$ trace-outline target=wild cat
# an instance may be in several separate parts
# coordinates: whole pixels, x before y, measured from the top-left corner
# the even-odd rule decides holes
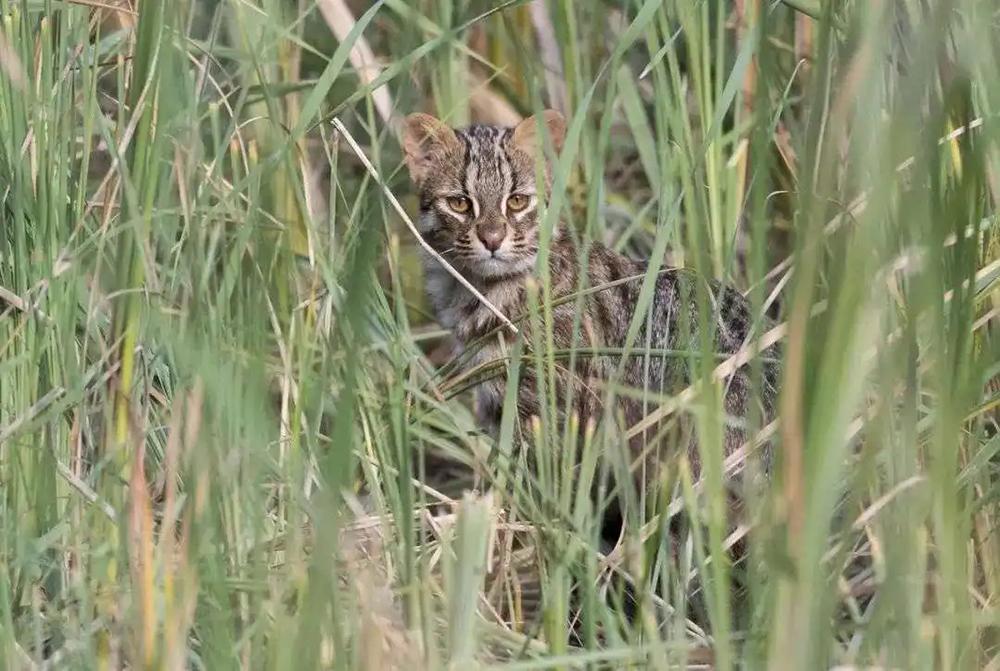
[[[528,313],[528,284],[549,273],[552,299],[551,339],[556,349],[622,348],[637,306],[646,262],[635,261],[596,242],[590,245],[583,263],[574,237],[562,221],[553,229],[546,268],[536,268],[539,249],[540,201],[547,198],[551,185],[550,161],[543,161],[541,186],[535,175],[542,137],[537,131],[543,123],[557,153],[562,148],[566,122],[558,112],[546,111],[540,118],[530,117],[513,128],[479,125],[454,129],[429,114],[412,114],[403,123],[402,142],[405,160],[419,196],[420,215],[418,227],[424,239],[508,318]],[[677,356],[642,356],[646,350],[702,350],[696,293],[700,279],[687,270],[669,269],[658,274],[652,300],[633,345],[639,353],[624,358],[606,354],[578,357],[572,371],[564,361],[557,362],[555,392],[562,410],[572,385],[572,412],[578,413],[583,423],[590,419],[624,420],[624,429],[635,426],[658,405],[635,393],[621,393],[608,413],[605,382],[616,373],[618,386],[668,395],[692,383],[689,361]],[[484,303],[465,288],[430,255],[425,256],[425,281],[430,300],[440,325],[452,331],[460,345],[480,348],[467,360],[470,367],[506,356],[514,335]],[[722,437],[728,455],[746,440],[746,429],[740,422],[757,402],[764,417],[771,413],[775,394],[775,367],[767,363],[762,386],[751,386],[749,369],[740,369],[726,382],[723,407],[730,418]],[[712,307],[714,351],[730,355],[746,344],[753,320],[747,300],[736,290],[706,281]],[[647,479],[668,447],[682,441],[697,472],[699,461],[689,426],[685,437],[665,436],[656,423],[629,440],[637,464],[647,467]],[[506,379],[503,374],[477,386],[477,416],[486,428],[499,426]],[[517,409],[524,423],[540,412],[538,388],[531,365],[524,365],[518,386]],[[517,324],[530,347],[529,319]],[[586,290],[582,306],[574,299],[558,301]]]

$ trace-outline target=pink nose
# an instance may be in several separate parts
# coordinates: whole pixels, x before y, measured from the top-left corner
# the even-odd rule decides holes
[[[477,228],[477,235],[485,248],[491,252],[495,252],[498,250],[506,236],[505,225],[483,227]]]

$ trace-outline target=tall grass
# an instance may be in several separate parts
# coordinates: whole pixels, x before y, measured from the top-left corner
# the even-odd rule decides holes
[[[1000,478],[997,201],[999,188],[1000,12],[990,0],[791,2],[382,0],[192,0],[176,1],[0,0],[0,660],[11,669],[614,668],[1000,668]],[[544,241],[561,219],[586,243],[596,240],[651,262],[626,352],[558,351],[547,336],[554,299],[545,274],[529,294],[533,340],[474,370],[440,356],[448,341],[425,306],[415,243],[382,193],[409,194],[390,115],[425,109],[450,121],[510,123],[546,107],[560,108],[571,122],[544,217]],[[685,358],[695,383],[674,396],[605,384],[603,395],[644,394],[651,419],[694,418],[701,478],[683,453],[662,464],[660,497],[629,486],[630,453],[611,423],[563,422],[550,392],[530,436],[519,435],[511,381],[498,438],[478,431],[467,391],[481,376],[532,370],[547,390],[565,362],[593,355]],[[779,418],[750,416],[747,449],[723,460],[721,394],[729,367],[703,337],[698,352],[656,352],[638,338],[656,271],[680,265],[743,290],[760,316],[754,334],[783,344]],[[602,507],[615,494],[630,511],[618,542],[601,539]],[[340,118],[381,175],[374,180],[329,121]],[[727,482],[739,473],[745,503],[737,527],[727,511]],[[713,323],[710,296],[694,291],[701,325]],[[741,356],[760,381],[762,360],[751,342]]]

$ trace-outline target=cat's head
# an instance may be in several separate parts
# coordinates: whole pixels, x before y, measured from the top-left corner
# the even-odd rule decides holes
[[[528,118],[515,127],[477,126],[454,129],[428,114],[412,114],[403,121],[402,146],[411,177],[419,192],[421,212],[419,228],[426,240],[450,263],[463,273],[486,278],[496,278],[520,274],[532,269],[537,255],[539,226],[536,162],[541,154],[542,137],[538,125],[544,124],[556,150],[561,148],[565,132],[565,120],[557,111],[545,111],[541,117]],[[547,162],[543,169],[545,188],[550,184]]]

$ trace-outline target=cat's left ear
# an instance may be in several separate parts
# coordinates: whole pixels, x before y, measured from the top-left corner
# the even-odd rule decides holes
[[[535,116],[531,116],[523,121],[514,129],[512,141],[515,146],[529,154],[534,155],[543,139],[538,135],[539,119]],[[561,151],[565,137],[566,127],[566,121],[562,114],[554,110],[546,110],[541,115],[541,120],[547,129],[557,153]]]

